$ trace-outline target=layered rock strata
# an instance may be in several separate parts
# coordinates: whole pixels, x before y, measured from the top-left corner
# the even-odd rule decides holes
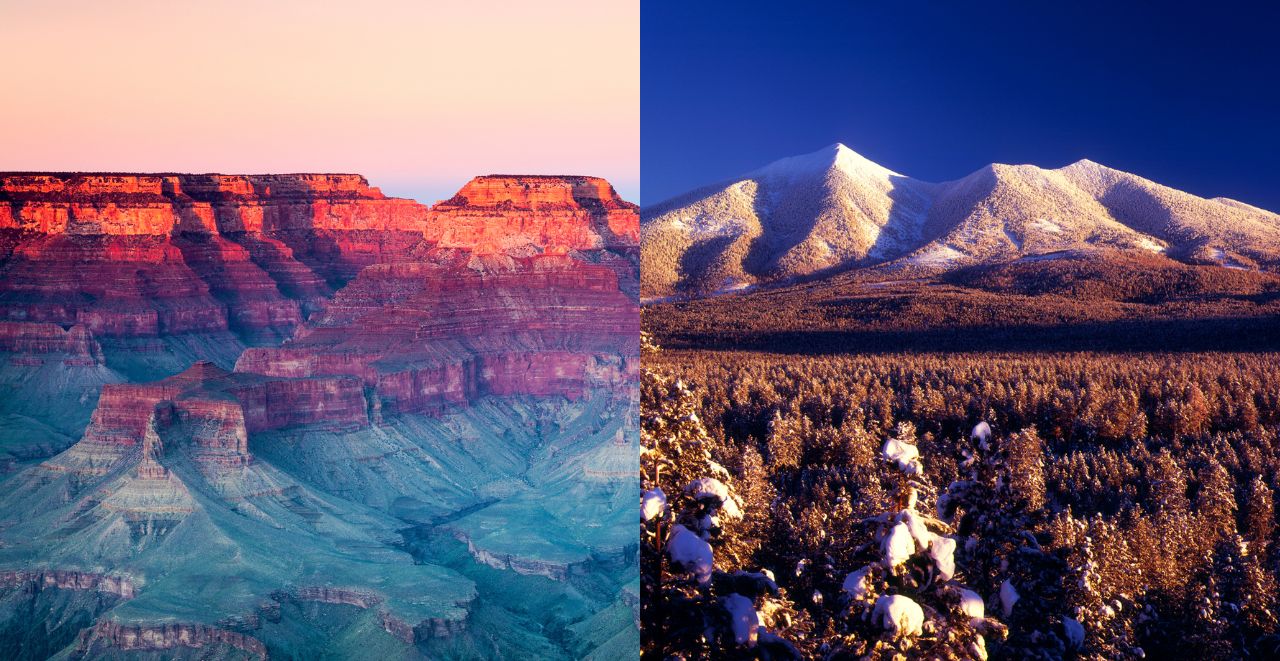
[[[333,292],[332,288],[385,255],[404,251],[421,241],[427,208],[410,200],[388,198],[358,175],[227,175],[21,174],[0,174],[0,319],[82,325],[96,336],[141,337],[232,331],[249,340],[282,338]]]
[[[191,442],[202,448],[227,452],[248,460],[248,433],[301,425],[316,425],[335,430],[363,427],[369,425],[368,408],[362,385],[354,378],[338,376],[281,379],[245,373],[230,373],[209,362],[201,362],[182,373],[158,382],[147,384],[109,384],[104,386],[90,424],[77,448],[82,451],[105,455],[122,455],[142,443],[149,426],[166,427],[178,421],[195,427]]]
[[[294,338],[278,348],[246,349],[235,370],[279,377],[351,376],[372,391],[382,412],[428,412],[469,401],[484,394],[579,397],[588,386],[618,384],[633,376],[638,314],[637,303],[621,292],[613,270],[554,255],[514,258],[492,269],[469,268],[450,262],[406,262],[368,267]]]
[[[139,652],[152,652],[188,648],[198,650],[207,650],[213,657],[225,654],[228,649],[243,653],[251,658],[268,659],[266,648],[260,640],[249,635],[209,625],[181,623],[147,625],[139,624],[126,624],[107,619],[99,620],[92,628],[84,630],[77,645],[77,651],[89,658],[112,651]]]
[[[124,599],[131,599],[136,592],[132,579],[126,576],[116,576],[107,574],[69,570],[41,569],[32,570],[8,570],[0,571],[0,587],[15,587],[26,586],[33,590],[54,589],[101,592]]]
[[[639,243],[639,220],[638,207],[621,199],[606,180],[593,177],[569,176],[488,175],[474,178],[451,199],[438,203],[429,213],[426,236],[443,247],[467,247],[479,252],[505,252],[515,248],[535,247],[545,252],[563,252],[573,250],[630,250]]]
[[[62,354],[64,363],[70,365],[86,365],[103,364],[102,348],[85,326],[79,325],[66,329],[56,323],[29,323],[0,321],[0,352],[12,354],[11,361],[23,364],[42,363],[44,356],[51,354]]]
[[[76,175],[0,173],[0,367],[41,379],[80,363],[102,374],[81,400],[86,419],[68,433],[76,445],[8,477],[0,506],[0,585],[102,592],[121,602],[102,611],[68,651],[73,657],[148,651],[165,655],[264,655],[281,617],[281,600],[352,606],[371,611],[380,627],[404,645],[422,645],[463,631],[475,586],[449,570],[412,560],[388,541],[403,524],[382,501],[419,507],[465,507],[488,480],[436,473],[474,464],[512,479],[527,466],[514,456],[558,433],[566,443],[591,443],[575,422],[530,416],[507,429],[497,409],[540,411],[543,405],[588,410],[630,402],[638,360],[638,215],[604,180],[587,177],[480,176],[435,209],[385,196],[356,175]],[[506,570],[565,578],[564,571],[504,551]],[[391,495],[373,500],[359,491],[380,486]],[[137,580],[92,573],[105,566]],[[454,436],[452,416],[471,417]],[[591,434],[610,421],[597,411]],[[39,568],[38,558],[53,558],[57,570]],[[194,589],[206,605],[192,609]]]
[[[426,236],[441,247],[462,247],[477,253],[534,254],[572,254],[581,259],[610,267],[618,276],[621,288],[630,295],[638,297],[640,225],[638,207],[621,199],[607,181],[596,177],[489,175],[474,178],[453,197],[434,206],[428,216]]]

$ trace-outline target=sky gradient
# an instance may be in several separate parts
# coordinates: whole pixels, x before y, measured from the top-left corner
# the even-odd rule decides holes
[[[705,2],[644,2],[642,6],[642,203],[651,204],[696,187],[740,175],[781,157],[810,152],[837,141],[895,171],[932,182],[959,178],[991,162],[1057,167],[1086,158],[1206,197],[1225,196],[1280,212],[1280,42],[1273,33],[1280,22],[1280,4],[1160,3],[1158,10],[1143,3],[998,3],[888,2],[790,3],[718,0]]]
[[[449,197],[473,175],[490,173],[587,174],[607,177],[625,198],[636,200],[639,192],[639,1],[574,0],[473,2],[459,0],[331,2],[172,2],[156,0],[37,2],[0,1],[0,62],[4,63],[5,100],[0,105],[0,170],[258,172],[358,172],[387,193],[431,202]]]

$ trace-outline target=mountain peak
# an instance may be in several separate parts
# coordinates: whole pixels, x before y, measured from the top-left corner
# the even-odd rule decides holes
[[[838,171],[855,178],[871,177],[876,178],[900,177],[903,176],[866,158],[842,143],[837,142],[815,151],[800,155],[779,159],[749,174],[748,176],[768,176],[825,175],[833,171]]]
[[[835,143],[834,148],[834,167],[848,174],[856,176],[872,176],[880,178],[897,177],[904,176],[883,166],[863,156],[841,143]]]
[[[1118,172],[1114,169],[1087,158],[1083,158],[1059,169],[1070,171],[1097,172]]]

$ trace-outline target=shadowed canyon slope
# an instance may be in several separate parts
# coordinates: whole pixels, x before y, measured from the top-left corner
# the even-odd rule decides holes
[[[638,211],[600,178],[496,175],[472,179],[456,196],[433,207],[385,196],[357,175],[0,174],[0,627],[0,644],[24,658],[113,656],[131,653],[254,658],[269,655],[484,656],[608,656],[636,649],[633,517],[637,419]]]
[[[938,274],[968,267],[1026,260],[1051,260],[1070,254],[1102,259],[1127,255],[1161,255],[1175,262],[1257,270],[1280,266],[1280,216],[1226,198],[1204,199],[1085,160],[1055,170],[1026,165],[991,165],[954,182],[928,183],[895,173],[866,159],[840,144],[810,154],[780,160],[729,183],[706,187],[643,210],[643,296],[650,299],[723,293],[760,285],[784,283],[868,268],[888,279]]]

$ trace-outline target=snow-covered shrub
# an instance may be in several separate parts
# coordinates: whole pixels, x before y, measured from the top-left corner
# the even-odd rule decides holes
[[[843,579],[844,633],[828,651],[839,657],[888,658],[898,654],[922,658],[986,658],[986,638],[1001,638],[1005,627],[987,616],[981,598],[958,580],[955,557],[957,545],[951,526],[925,512],[932,499],[933,488],[928,482],[912,426],[902,424],[882,447],[882,461],[899,510],[882,513],[865,520],[873,539],[857,553],[867,563],[847,574]]]

